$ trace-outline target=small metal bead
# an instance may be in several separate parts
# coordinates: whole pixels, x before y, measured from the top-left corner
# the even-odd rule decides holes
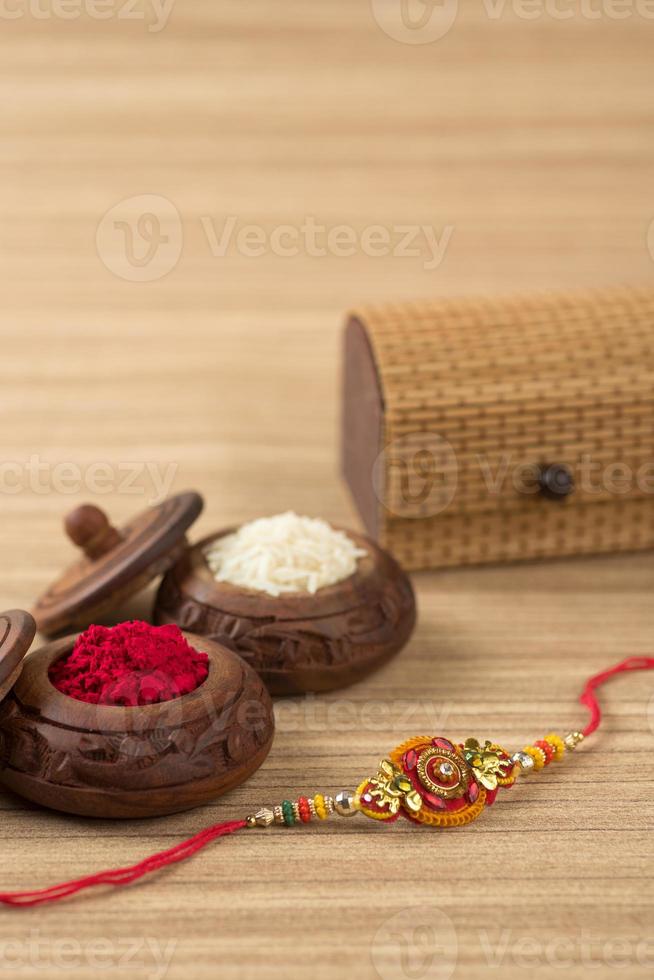
[[[577,731],[574,731],[567,733],[563,740],[566,747],[569,751],[574,751],[576,747],[584,738],[583,734]]]
[[[334,799],[330,795],[325,795],[324,798],[325,809],[326,809],[328,815],[333,814],[335,809]]]
[[[246,818],[246,825],[248,828],[252,828],[256,826],[257,824],[256,819],[254,815],[248,815]]]
[[[273,823],[274,819],[274,815],[273,811],[267,808],[261,808],[254,816],[255,821],[258,826],[267,827]]]
[[[285,824],[283,812],[281,805],[278,805],[273,808],[274,822],[279,825]]]
[[[354,794],[348,791],[341,791],[336,796],[334,800],[334,806],[336,811],[339,815],[348,817],[357,813]]]
[[[313,798],[308,798],[308,804],[310,812],[312,818],[316,818],[316,811],[315,804]]]
[[[515,764],[519,765],[522,770],[528,771],[534,768],[534,760],[528,753],[522,752],[517,752],[512,756],[512,760]]]

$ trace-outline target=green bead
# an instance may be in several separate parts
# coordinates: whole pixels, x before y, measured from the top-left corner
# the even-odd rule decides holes
[[[293,826],[295,822],[295,818],[293,805],[290,801],[284,800],[281,805],[285,824],[288,826]]]

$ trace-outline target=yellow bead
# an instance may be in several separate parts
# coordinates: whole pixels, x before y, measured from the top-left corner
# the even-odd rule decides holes
[[[314,804],[316,814],[318,818],[322,820],[326,819],[328,815],[325,803],[324,796],[320,794],[314,796],[313,802]]]
[[[534,759],[534,769],[537,770],[544,768],[546,761],[545,753],[538,746],[525,746],[524,751]]]
[[[555,752],[554,759],[559,762],[563,757],[565,752],[565,743],[561,737],[553,733],[549,734],[543,739],[551,745]]]

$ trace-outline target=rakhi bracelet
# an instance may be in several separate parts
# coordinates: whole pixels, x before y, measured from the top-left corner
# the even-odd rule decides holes
[[[487,806],[492,805],[499,789],[512,787],[519,773],[542,770],[554,760],[561,761],[566,750],[572,751],[584,737],[583,732],[573,731],[562,737],[551,734],[511,756],[497,744],[486,741],[482,744],[472,737],[458,745],[443,737],[418,736],[410,739],[393,750],[387,759],[382,760],[375,775],[364,779],[355,791],[341,791],[334,797],[319,794],[311,798],[302,796],[293,802],[286,800],[272,808],[264,807],[246,818],[246,827],[290,826],[310,822],[313,818],[325,819],[333,814],[346,817],[360,813],[372,819],[389,823],[403,816],[415,823],[440,827],[462,826],[476,819]]]
[[[245,819],[214,825],[175,846],[128,867],[105,871],[42,889],[0,893],[0,902],[17,907],[29,907],[63,899],[92,886],[128,884],[150,873],[188,858],[214,840],[244,829],[277,826],[291,827],[325,819],[334,814],[347,817],[360,813],[369,818],[388,824],[394,823],[401,815],[416,824],[439,827],[461,826],[475,820],[486,807],[493,803],[499,790],[511,787],[520,774],[540,771],[562,758],[598,728],[602,715],[594,691],[610,677],[623,672],[654,669],[654,657],[632,657],[590,678],[578,701],[589,709],[591,717],[585,728],[560,736],[551,734],[511,754],[494,742],[469,738],[461,744],[444,737],[417,736],[398,745],[380,764],[376,773],[362,780],[355,790],[341,792],[333,797],[326,795],[300,796],[293,802],[286,800],[271,808],[264,807]]]

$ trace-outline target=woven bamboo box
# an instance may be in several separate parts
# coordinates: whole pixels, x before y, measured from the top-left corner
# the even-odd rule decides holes
[[[644,549],[654,547],[654,291],[622,289],[595,292],[365,307],[351,314],[345,330],[343,472],[368,533],[409,569]]]

